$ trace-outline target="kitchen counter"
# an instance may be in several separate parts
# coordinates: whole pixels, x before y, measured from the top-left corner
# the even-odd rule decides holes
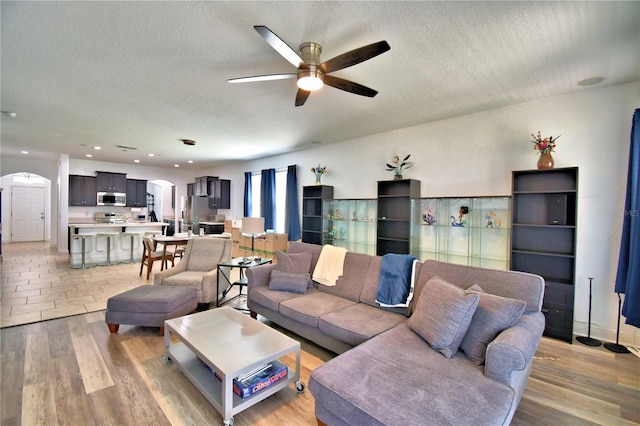
[[[133,236],[133,262],[140,262],[143,250],[142,239],[146,231],[162,231],[169,224],[162,222],[139,222],[135,221],[118,223],[97,223],[93,221],[89,223],[69,223],[69,231],[70,263],[73,268],[82,265],[82,239],[71,238],[72,234],[89,234],[95,236],[86,239],[85,248],[86,265],[105,264],[107,259],[107,238],[95,238],[96,234],[102,232],[120,233],[127,232],[138,234]],[[131,236],[117,235],[111,238],[111,249],[110,258],[112,263],[131,262]]]

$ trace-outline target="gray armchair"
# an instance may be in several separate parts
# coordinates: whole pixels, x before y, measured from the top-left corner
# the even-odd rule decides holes
[[[232,240],[220,238],[192,238],[188,243],[184,256],[177,265],[170,269],[154,274],[154,285],[179,286],[191,286],[197,289],[199,303],[210,304],[216,297],[217,264],[231,259],[232,245]],[[221,293],[231,284],[226,280],[221,280]]]

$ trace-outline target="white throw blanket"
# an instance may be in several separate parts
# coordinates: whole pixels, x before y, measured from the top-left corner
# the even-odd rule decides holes
[[[335,286],[337,280],[343,273],[344,260],[347,252],[346,248],[336,247],[329,245],[324,245],[322,249],[313,273],[313,280],[321,284],[329,286]]]

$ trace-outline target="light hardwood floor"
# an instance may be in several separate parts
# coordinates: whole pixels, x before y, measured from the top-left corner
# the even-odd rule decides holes
[[[181,373],[176,365],[163,362],[164,342],[157,329],[122,325],[118,334],[110,334],[104,322],[104,310],[79,315],[0,329],[0,422],[1,426],[20,425],[184,425],[221,424],[222,418]],[[631,354],[615,354],[601,347],[595,348],[543,338],[535,358],[530,379],[512,425],[640,425],[640,359]],[[314,401],[310,391],[299,396],[292,385],[284,390],[235,416],[235,425],[315,425]],[[299,338],[303,344],[301,378],[306,384],[312,370],[335,355]],[[86,271],[98,273],[94,268]]]

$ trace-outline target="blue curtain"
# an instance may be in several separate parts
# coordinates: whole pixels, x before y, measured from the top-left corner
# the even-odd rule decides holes
[[[640,328],[640,109],[635,109],[632,125],[628,175],[623,227],[619,260],[615,288],[615,292],[625,294],[622,310],[622,315],[626,317],[626,323]]]
[[[276,223],[275,186],[275,169],[265,169],[261,171],[261,217],[264,217],[265,221],[265,230],[271,230],[275,229]]]
[[[252,176],[252,172],[245,172],[244,195],[244,217],[251,217],[252,209],[252,179],[251,181]]]
[[[287,167],[286,196],[285,203],[286,207],[285,214],[285,230],[288,234],[288,241],[294,241],[301,239],[301,229],[299,209],[297,171],[297,165],[291,165]]]

